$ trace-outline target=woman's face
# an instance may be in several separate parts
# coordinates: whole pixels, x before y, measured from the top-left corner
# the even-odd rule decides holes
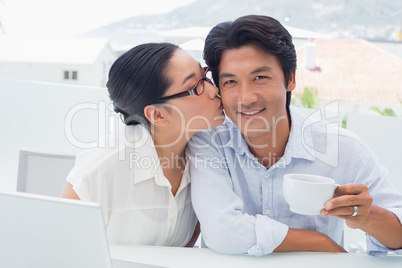
[[[188,138],[198,131],[215,127],[221,124],[224,119],[223,110],[220,98],[217,96],[218,90],[214,85],[204,80],[198,87],[204,86],[204,92],[200,95],[191,95],[169,100],[164,103],[169,108],[169,117],[173,127],[177,127],[183,134],[188,135]],[[167,68],[167,75],[173,84],[166,90],[165,96],[169,96],[192,89],[205,74],[199,63],[181,49],[177,49],[174,53]]]

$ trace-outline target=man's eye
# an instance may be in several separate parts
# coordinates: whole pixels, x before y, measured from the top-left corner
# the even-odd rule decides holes
[[[260,75],[261,76],[257,76],[256,75],[255,80],[268,79],[269,79],[269,77]]]
[[[228,85],[236,83],[236,81],[234,80],[228,80],[224,82],[223,85]]]

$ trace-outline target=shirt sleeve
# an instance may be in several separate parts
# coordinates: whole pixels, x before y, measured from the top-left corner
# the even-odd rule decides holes
[[[192,200],[194,209],[201,224],[201,233],[206,245],[210,248],[218,252],[229,254],[246,254],[259,256],[272,253],[274,249],[280,245],[286,236],[288,231],[288,226],[262,215],[249,215],[244,212],[244,205],[243,201],[233,190],[231,175],[226,166],[230,158],[225,158],[224,151],[213,144],[210,134],[207,132],[199,132],[192,139],[188,146],[187,153],[190,159],[190,167],[192,187]]]
[[[368,186],[370,194],[373,198],[373,204],[377,205],[388,210],[396,215],[402,225],[402,195],[391,183],[387,178],[387,172],[386,168],[380,165],[378,159],[370,149],[361,142],[361,146],[357,148],[358,155],[356,157],[356,164],[355,162],[356,172],[355,177],[357,181],[355,182],[360,182]],[[387,256],[388,252],[392,252],[398,254],[402,254],[402,249],[396,250],[391,249],[385,246],[373,237],[367,234],[366,243],[367,241],[367,254],[373,256],[382,258]]]
[[[113,184],[113,170],[122,170],[121,166],[116,166],[115,162],[119,164],[124,162],[121,161],[111,161],[111,155],[115,155],[116,151],[112,149],[96,148],[83,151],[77,155],[74,167],[70,172],[66,179],[66,181],[73,185],[73,189],[82,201],[94,202],[99,203],[102,207],[104,219],[106,224],[109,222],[108,218],[110,190],[114,189]],[[107,168],[112,166],[115,168]],[[107,178],[112,178],[108,180]]]
[[[90,193],[89,188],[89,183],[88,178],[89,174],[88,170],[94,165],[92,158],[92,150],[88,150],[77,154],[74,167],[73,168],[68,175],[66,179],[68,183],[72,184],[74,190],[82,201],[90,201],[88,202],[94,201]]]

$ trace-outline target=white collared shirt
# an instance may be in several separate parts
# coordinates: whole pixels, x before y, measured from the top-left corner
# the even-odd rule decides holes
[[[99,148],[88,150],[77,155],[75,166],[67,177],[67,182],[72,184],[74,190],[82,200],[96,202],[102,206],[108,237],[109,243],[118,244],[152,245],[161,246],[185,246],[192,237],[197,220],[192,207],[190,192],[190,178],[187,164],[178,190],[175,196],[171,193],[171,186],[164,174],[151,136],[147,128],[142,125],[121,127],[119,135],[108,137],[107,141],[99,142],[99,144],[106,144],[106,148]]]

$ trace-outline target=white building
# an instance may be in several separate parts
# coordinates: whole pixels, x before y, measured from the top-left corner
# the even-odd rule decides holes
[[[117,57],[111,48],[107,39],[91,38],[58,39],[44,40],[21,40],[2,38],[0,41],[0,77],[5,78],[59,83],[68,84],[102,87],[106,84],[110,67]]]
[[[204,63],[203,56],[203,52],[205,39],[212,28],[213,27],[187,27],[185,28],[176,29],[174,30],[164,31],[159,34],[164,41],[173,43],[177,44],[189,53],[189,54],[203,65]],[[286,27],[288,31],[289,31],[293,38],[293,42],[297,48],[298,47],[306,43],[310,39],[323,39],[330,38],[330,36],[302,29],[291,27]]]

